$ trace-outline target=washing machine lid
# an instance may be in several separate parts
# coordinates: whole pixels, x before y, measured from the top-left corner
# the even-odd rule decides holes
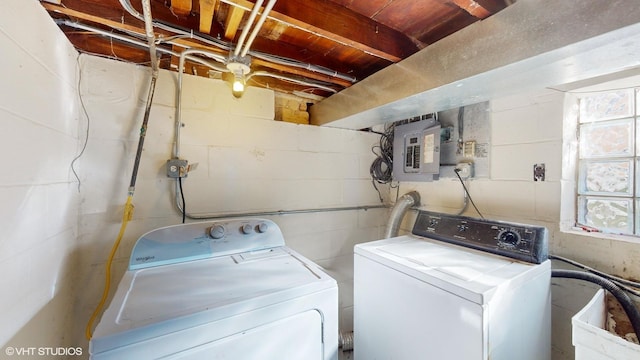
[[[487,304],[495,293],[502,287],[526,280],[542,271],[541,266],[522,262],[512,259],[455,245],[444,243],[434,240],[408,235],[356,245],[355,254],[365,257],[449,292],[481,305]]]
[[[109,307],[105,312],[94,333],[91,346],[94,353],[203,324],[269,305],[278,303],[337,286],[335,281],[314,264],[285,246],[194,261],[127,271],[124,276]]]

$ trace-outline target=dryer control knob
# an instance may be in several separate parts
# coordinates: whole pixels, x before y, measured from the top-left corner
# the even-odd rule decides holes
[[[219,239],[223,238],[225,234],[225,230],[224,226],[220,225],[213,225],[209,230],[209,235],[214,239]]]
[[[249,224],[244,224],[241,228],[241,232],[244,234],[249,234],[253,232],[253,227]]]
[[[260,233],[265,233],[269,228],[268,224],[263,222],[261,223],[259,223],[257,227],[257,231]]]

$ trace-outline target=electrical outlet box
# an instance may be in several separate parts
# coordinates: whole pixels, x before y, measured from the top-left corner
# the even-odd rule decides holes
[[[188,172],[189,168],[188,161],[181,159],[171,159],[167,161],[167,177],[172,178],[182,178],[187,177]]]
[[[464,157],[469,158],[471,158],[475,157],[475,152],[476,142],[474,141],[465,141],[463,147],[463,153]]]
[[[455,169],[458,170],[458,175],[464,180],[468,179],[472,177],[473,177],[473,163],[465,162],[461,162],[456,165]]]

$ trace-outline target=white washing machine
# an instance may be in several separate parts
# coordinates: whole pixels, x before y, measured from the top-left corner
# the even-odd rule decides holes
[[[356,245],[354,264],[354,359],[359,360],[393,359],[406,360],[422,359],[451,360],[549,360],[551,355],[550,262],[547,258],[548,235],[545,228],[420,211],[418,215],[412,234]]]
[[[267,360],[298,359],[336,360],[338,348],[338,291],[336,282],[315,264],[286,246],[280,228],[272,221],[261,219],[231,219],[212,222],[196,223],[164,227],[145,234],[136,243],[131,255],[129,267],[118,287],[113,299],[95,330],[90,345],[91,359],[263,359]]]

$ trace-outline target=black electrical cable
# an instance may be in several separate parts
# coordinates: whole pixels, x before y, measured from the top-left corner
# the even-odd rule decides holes
[[[640,312],[636,307],[628,295],[616,285],[612,282],[600,276],[591,273],[580,271],[571,270],[553,269],[551,276],[553,277],[577,279],[594,283],[602,287],[611,293],[618,301],[623,308],[632,325],[634,331],[637,337],[640,338]]]
[[[392,179],[393,161],[393,147],[394,125],[387,126],[384,132],[380,133],[380,139],[378,145],[373,146],[371,150],[377,156],[370,167],[370,174],[375,181],[381,184],[389,183]]]
[[[378,144],[373,146],[371,150],[376,156],[370,167],[370,174],[372,178],[372,184],[378,193],[381,203],[383,199],[378,188],[377,188],[376,183],[385,184],[392,182],[393,158],[393,141],[395,124],[385,126],[384,132],[375,132],[380,134],[380,139]]]
[[[186,205],[183,191],[181,177],[178,177],[179,190],[180,192],[182,204],[182,221],[183,225],[185,223],[186,213]]]
[[[456,175],[460,181],[466,194],[474,208],[479,215],[482,219],[486,219],[484,217],[475,204],[463,180],[459,174],[460,170],[461,169],[455,169],[454,171]]]

